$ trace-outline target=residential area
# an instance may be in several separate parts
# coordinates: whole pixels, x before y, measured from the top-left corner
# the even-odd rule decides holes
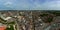
[[[60,11],[0,11],[0,30],[60,30]]]

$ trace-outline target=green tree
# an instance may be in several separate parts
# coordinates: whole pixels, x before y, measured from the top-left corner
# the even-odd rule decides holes
[[[8,26],[5,30],[14,30],[14,29],[13,25],[10,25],[10,29]]]

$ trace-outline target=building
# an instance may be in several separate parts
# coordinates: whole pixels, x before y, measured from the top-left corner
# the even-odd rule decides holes
[[[1,26],[0,29],[1,30],[5,30],[6,29],[5,26]]]
[[[1,22],[0,25],[0,30],[5,30],[6,29],[6,25],[5,27]]]

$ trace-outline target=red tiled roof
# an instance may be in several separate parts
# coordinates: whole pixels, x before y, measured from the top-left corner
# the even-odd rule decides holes
[[[5,30],[7,28],[5,26],[1,26],[0,29],[1,30]]]

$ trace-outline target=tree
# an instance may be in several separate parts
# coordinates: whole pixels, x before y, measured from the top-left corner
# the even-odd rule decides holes
[[[4,30],[14,30],[13,24],[12,26],[11,24],[9,29],[8,27]]]
[[[47,15],[42,14],[45,16],[40,16],[44,18],[42,18],[43,22],[47,23],[51,23],[53,20],[54,16],[51,14],[45,14]]]

